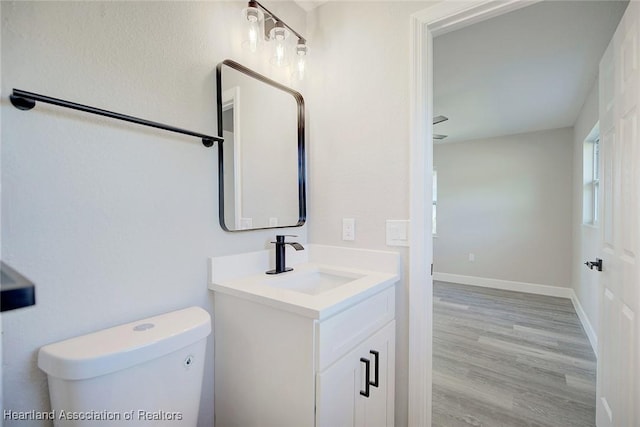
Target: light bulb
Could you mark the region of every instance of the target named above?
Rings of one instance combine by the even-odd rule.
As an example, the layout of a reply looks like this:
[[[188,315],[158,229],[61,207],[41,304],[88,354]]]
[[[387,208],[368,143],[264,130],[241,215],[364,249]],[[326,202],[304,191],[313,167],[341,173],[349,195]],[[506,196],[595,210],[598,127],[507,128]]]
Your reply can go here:
[[[276,66],[281,67],[287,65],[288,58],[287,57],[287,53],[286,38],[288,37],[289,33],[284,27],[282,23],[278,21],[275,24],[274,28],[271,29],[270,34],[270,38],[273,44],[273,53],[271,59],[271,63]]]
[[[285,48],[284,44],[282,40],[276,40],[275,43],[275,58],[274,58],[276,66],[283,66],[285,63]]]
[[[305,74],[308,51],[306,44],[302,41],[299,41],[296,47],[296,58],[295,63],[296,61],[294,72],[294,77],[299,80],[303,80]]]
[[[254,53],[257,51],[259,42],[261,11],[255,7],[250,6],[242,10],[244,33],[244,39],[242,43],[243,47]]]

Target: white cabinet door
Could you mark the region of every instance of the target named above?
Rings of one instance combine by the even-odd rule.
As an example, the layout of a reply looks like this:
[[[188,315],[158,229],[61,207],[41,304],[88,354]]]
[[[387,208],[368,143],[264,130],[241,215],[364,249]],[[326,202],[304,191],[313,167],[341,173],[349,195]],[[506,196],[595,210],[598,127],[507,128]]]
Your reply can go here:
[[[602,222],[601,226],[603,270],[600,279],[600,311],[596,418],[598,427],[628,427],[640,425],[639,411],[640,399],[640,340],[638,336],[638,318],[640,306],[640,223],[640,128],[640,3],[631,1],[601,62],[600,69],[600,113],[602,184]]]
[[[392,426],[394,422],[395,360],[395,322],[394,320],[316,376],[316,427],[374,427]],[[367,377],[367,364],[369,373]]]
[[[316,387],[316,427],[339,427],[356,426],[356,419],[362,418],[363,402],[357,394],[363,380],[363,373],[358,349],[345,355],[322,373],[317,374]]]
[[[360,425],[367,427],[382,427],[394,425],[395,374],[395,320],[381,330],[365,343],[368,353],[364,357],[371,360],[371,378],[372,382],[376,380],[376,372],[375,366],[378,365],[378,376],[377,380],[378,387],[370,386],[370,398],[364,398],[364,419]],[[378,351],[378,355],[371,354],[374,351]]]

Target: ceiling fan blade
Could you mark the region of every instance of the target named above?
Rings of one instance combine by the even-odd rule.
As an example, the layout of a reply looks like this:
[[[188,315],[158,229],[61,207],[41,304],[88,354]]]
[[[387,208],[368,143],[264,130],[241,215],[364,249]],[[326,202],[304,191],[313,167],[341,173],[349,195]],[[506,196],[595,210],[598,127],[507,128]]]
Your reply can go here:
[[[433,125],[443,122],[448,120],[448,117],[441,115],[440,115],[433,118]]]

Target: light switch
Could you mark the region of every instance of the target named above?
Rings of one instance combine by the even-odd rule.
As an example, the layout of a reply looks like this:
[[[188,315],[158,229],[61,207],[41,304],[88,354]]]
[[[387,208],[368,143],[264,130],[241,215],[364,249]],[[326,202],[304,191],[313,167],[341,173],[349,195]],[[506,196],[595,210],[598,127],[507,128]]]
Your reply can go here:
[[[409,246],[410,229],[410,225],[409,220],[386,220],[386,242],[388,246]]]
[[[278,218],[276,217],[270,217],[269,220],[269,226],[272,227],[277,227],[278,225]]]
[[[343,218],[342,236],[342,240],[348,241],[352,241],[355,240],[355,219],[353,218]]]
[[[240,223],[240,228],[243,229],[248,229],[252,228],[252,218],[241,218]]]

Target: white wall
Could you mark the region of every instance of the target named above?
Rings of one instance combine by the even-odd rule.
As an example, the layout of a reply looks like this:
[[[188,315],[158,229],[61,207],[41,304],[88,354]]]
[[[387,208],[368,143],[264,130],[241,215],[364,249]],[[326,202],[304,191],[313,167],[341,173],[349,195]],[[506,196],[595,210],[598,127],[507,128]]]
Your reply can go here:
[[[265,249],[276,231],[224,233],[218,225],[217,150],[205,148],[194,139],[43,104],[26,113],[11,106],[7,99],[12,87],[109,109],[216,135],[215,65],[228,57],[289,85],[289,72],[271,70],[266,57],[250,58],[240,48],[240,12],[247,2],[2,2],[2,258],[37,284],[37,306],[3,313],[3,382],[5,410],[45,410],[49,408],[45,376],[36,366],[37,349],[44,344],[194,304],[212,310],[206,272],[207,257]],[[212,341],[210,337],[199,425],[211,427],[213,418]],[[296,29],[305,30],[305,13],[290,1],[269,4]],[[295,231],[305,243],[306,227]]]
[[[559,129],[456,143],[435,144],[434,149],[434,166],[438,174],[437,236],[434,240],[434,268],[436,272],[562,287],[571,287],[572,152],[572,128]],[[469,253],[475,254],[475,262],[469,262]]]
[[[583,180],[584,142],[598,121],[598,85],[597,80],[582,108],[574,126],[573,149],[574,166],[573,177],[573,200],[574,210],[572,218],[573,244],[573,256],[572,265],[573,289],[592,327],[596,329],[598,322],[598,273],[588,269],[583,263],[588,260],[594,261],[599,256],[600,238],[600,232],[599,228],[583,223]]]
[[[309,239],[314,243],[386,250],[396,250],[402,254],[406,273],[409,253],[404,248],[386,247],[385,219],[409,219],[409,18],[411,14],[428,6],[423,2],[328,2],[321,6],[310,16],[311,40],[312,44],[308,93],[310,124],[310,162]],[[396,400],[396,426],[407,425],[408,306],[406,274],[398,287],[397,301]],[[342,219],[346,218],[355,218],[356,240],[341,241]]]

